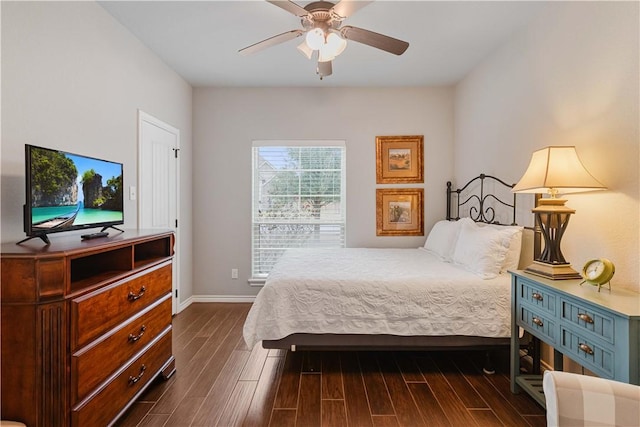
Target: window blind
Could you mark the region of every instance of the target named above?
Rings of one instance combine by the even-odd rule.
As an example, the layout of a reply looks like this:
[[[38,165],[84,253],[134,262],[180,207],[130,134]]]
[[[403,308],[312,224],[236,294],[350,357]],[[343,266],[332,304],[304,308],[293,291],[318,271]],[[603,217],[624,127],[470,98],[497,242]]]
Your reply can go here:
[[[257,279],[265,278],[283,253],[290,248],[311,248],[315,247],[338,248],[345,246],[345,150],[344,141],[255,141],[253,145],[253,195],[252,218],[252,276]]]

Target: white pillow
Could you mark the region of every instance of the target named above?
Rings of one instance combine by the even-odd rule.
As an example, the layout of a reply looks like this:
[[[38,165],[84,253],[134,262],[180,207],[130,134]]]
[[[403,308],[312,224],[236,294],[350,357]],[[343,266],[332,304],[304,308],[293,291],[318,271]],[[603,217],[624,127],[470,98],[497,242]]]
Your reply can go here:
[[[514,270],[518,269],[520,259],[522,244],[522,236],[524,227],[520,226],[509,226],[494,224],[477,223],[478,226],[486,226],[501,230],[506,230],[506,232],[511,234],[511,237],[507,253],[501,269],[500,273],[504,273],[510,270]]]
[[[441,220],[436,223],[431,230],[428,235],[424,245],[424,248],[440,257],[444,262],[451,262],[462,223],[458,221]]]
[[[495,278],[500,272],[508,251],[511,238],[513,233],[508,230],[503,230],[492,227],[482,227],[472,223],[467,222],[463,222],[453,255],[453,262],[485,279]]]
[[[519,266],[522,244],[523,227],[510,227],[508,228],[517,228],[512,235],[507,253],[501,269],[501,273],[507,272],[509,270],[517,270]]]

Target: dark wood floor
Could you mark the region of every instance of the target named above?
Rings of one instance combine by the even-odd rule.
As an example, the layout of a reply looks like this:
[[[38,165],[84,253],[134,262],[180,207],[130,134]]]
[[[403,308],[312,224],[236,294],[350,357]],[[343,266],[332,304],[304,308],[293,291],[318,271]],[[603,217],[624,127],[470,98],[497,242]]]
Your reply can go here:
[[[242,327],[250,304],[197,303],[190,306],[174,318],[173,342],[177,371],[168,381],[157,380],[119,421],[118,426],[306,426],[495,426],[545,426],[545,411],[526,394],[514,395],[509,392],[508,356],[500,357],[498,372],[490,377],[482,373],[483,353],[470,351],[424,352],[295,352],[262,349],[259,344],[251,351],[247,349],[242,338]]]

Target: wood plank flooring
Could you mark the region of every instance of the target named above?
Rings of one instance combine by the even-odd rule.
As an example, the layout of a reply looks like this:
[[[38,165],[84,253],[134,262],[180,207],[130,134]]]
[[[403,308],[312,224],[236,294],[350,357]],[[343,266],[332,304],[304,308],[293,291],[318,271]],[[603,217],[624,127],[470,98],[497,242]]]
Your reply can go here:
[[[416,352],[296,352],[263,349],[259,344],[253,350],[247,350],[242,337],[242,328],[250,304],[195,303],[173,318],[173,341],[177,372],[167,382],[158,378],[117,423],[118,427],[141,426],[269,426],[276,427],[297,426],[312,427],[368,426],[373,427],[398,426],[546,426],[545,411],[526,394],[512,395],[509,390],[508,355],[499,354],[497,374],[490,376],[482,374],[483,353],[472,351]]]

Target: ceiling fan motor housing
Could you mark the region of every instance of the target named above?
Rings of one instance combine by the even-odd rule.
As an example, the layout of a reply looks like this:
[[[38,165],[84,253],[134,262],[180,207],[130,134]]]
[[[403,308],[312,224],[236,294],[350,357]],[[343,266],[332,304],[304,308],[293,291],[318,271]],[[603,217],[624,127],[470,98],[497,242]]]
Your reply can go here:
[[[340,26],[344,18],[340,16],[331,10],[335,5],[334,3],[323,1],[319,1],[313,2],[303,8],[309,12],[309,14],[301,18],[301,22],[304,29],[308,31],[309,29],[320,28],[326,33],[331,29],[338,29]]]

